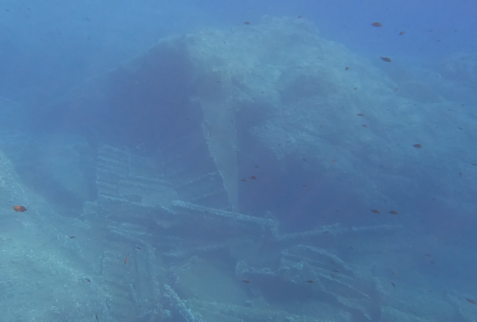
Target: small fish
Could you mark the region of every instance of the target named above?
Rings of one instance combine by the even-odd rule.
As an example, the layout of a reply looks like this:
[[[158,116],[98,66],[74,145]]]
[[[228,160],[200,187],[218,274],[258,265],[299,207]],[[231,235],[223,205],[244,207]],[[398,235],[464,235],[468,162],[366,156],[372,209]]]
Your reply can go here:
[[[373,22],[375,23],[371,23],[372,26],[377,27],[382,27],[382,23],[378,22]]]
[[[420,144],[414,144],[413,146],[416,148],[422,148],[422,145]]]
[[[331,277],[334,279],[335,279],[334,275],[332,274],[334,273],[331,273]]]
[[[400,35],[404,35],[405,33],[406,32],[402,31],[398,34]]]
[[[89,282],[90,284],[91,282],[91,280],[87,278],[84,279]]]
[[[308,160],[305,158],[303,158],[303,161],[306,162]]]
[[[300,16],[299,14],[298,18],[302,18],[301,14]]]
[[[477,166],[477,163],[472,163],[472,165]]]
[[[398,212],[393,210],[389,212],[391,214],[398,215]]]
[[[358,88],[359,87],[355,87],[354,90],[357,90]]]
[[[467,301],[472,304],[476,304],[476,301],[472,299],[468,299],[467,297]]]
[[[260,168],[258,165],[255,165],[255,166],[257,169]]]
[[[96,313],[95,315],[96,321],[100,321],[98,319],[98,315]]]
[[[392,284],[394,288],[396,288],[395,284],[392,282],[390,283]]]
[[[255,180],[256,180],[256,176],[250,176],[250,179]]]
[[[21,205],[17,206],[14,206],[13,209],[14,211],[19,212],[24,212],[28,210],[23,206],[19,206]]]
[[[336,163],[336,160],[332,160],[333,163]]]
[[[396,89],[395,87],[395,91],[398,91],[399,90],[398,86]]]
[[[349,67],[345,67],[345,71],[349,70]]]
[[[247,284],[251,283],[250,280],[243,279],[242,281],[243,283],[247,283]]]
[[[380,211],[376,209],[373,209],[372,212],[376,214],[380,214]]]
[[[391,59],[388,57],[380,57],[383,61],[387,62],[391,62]]]
[[[363,124],[363,127],[367,128],[367,125]]]
[[[141,248],[140,247],[136,247],[136,249],[141,250]]]
[[[314,283],[314,280],[308,280],[307,283]]]
[[[250,22],[246,21],[245,20],[244,24],[249,25],[250,25]]]
[[[127,262],[130,254],[128,254],[124,261],[124,265],[126,265]]]
[[[364,117],[365,115],[362,113],[360,113],[356,115]]]
[[[247,179],[241,179],[241,181],[246,182],[247,182]]]
[[[69,236],[70,239],[74,239],[76,237],[74,236]]]

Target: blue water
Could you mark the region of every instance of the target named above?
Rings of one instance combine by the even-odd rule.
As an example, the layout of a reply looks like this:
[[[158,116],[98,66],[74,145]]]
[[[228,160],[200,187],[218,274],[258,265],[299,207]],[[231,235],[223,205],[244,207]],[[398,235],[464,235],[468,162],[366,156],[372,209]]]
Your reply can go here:
[[[152,1],[83,1],[74,3],[49,1],[4,1],[0,6],[0,270],[0,308],[6,321],[477,321],[476,261],[477,197],[477,37],[477,3],[472,1]],[[15,213],[12,206],[24,205],[28,211]]]

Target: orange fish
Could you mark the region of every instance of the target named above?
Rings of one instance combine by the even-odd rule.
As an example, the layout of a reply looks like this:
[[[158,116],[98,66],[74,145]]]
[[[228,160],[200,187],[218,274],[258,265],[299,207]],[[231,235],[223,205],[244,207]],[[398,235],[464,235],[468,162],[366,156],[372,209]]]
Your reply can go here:
[[[356,114],[359,116],[366,116],[362,113],[358,113],[360,114]]]
[[[476,304],[476,301],[471,299],[467,299],[468,301],[469,302],[473,304]]]
[[[387,62],[391,62],[391,59],[388,57],[380,57],[383,61]]]
[[[349,70],[349,67],[347,67],[346,66],[345,71]]]
[[[13,209],[14,211],[19,212],[24,212],[28,210],[23,206],[14,206]]]
[[[250,22],[246,21],[245,20],[244,24],[249,25],[250,25]]]
[[[372,26],[377,27],[382,27],[382,23],[378,22],[373,22],[375,23],[371,23]]]
[[[248,283],[246,284],[250,283],[252,283],[248,280],[245,279],[241,281],[244,283]]]
[[[422,148],[422,145],[420,144],[414,144],[413,146],[416,148]]]
[[[400,35],[404,35],[405,33],[406,32],[402,31],[398,34]]]
[[[308,280],[307,283],[314,283],[314,280]]]
[[[391,214],[398,215],[398,212],[393,210],[389,212]]]
[[[380,214],[380,211],[376,209],[373,209],[372,212],[376,214]]]
[[[256,176],[250,176],[251,179],[254,180],[256,179]]]
[[[127,262],[130,254],[128,254],[124,261],[124,265],[126,265]]]

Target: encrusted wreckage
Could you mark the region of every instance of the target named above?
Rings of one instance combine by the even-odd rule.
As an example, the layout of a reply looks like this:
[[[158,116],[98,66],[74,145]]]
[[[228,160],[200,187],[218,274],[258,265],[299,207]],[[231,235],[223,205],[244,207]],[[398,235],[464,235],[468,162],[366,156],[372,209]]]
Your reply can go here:
[[[266,17],[262,24],[228,32],[209,30],[163,40],[146,53],[101,76],[94,78],[44,109],[38,119],[37,131],[49,138],[62,137],[60,153],[49,151],[53,165],[47,170],[57,187],[73,200],[82,200],[78,218],[64,216],[64,208],[50,209],[39,191],[21,192],[20,178],[14,178],[15,170],[5,157],[2,178],[13,180],[8,197],[1,202],[6,208],[19,193],[29,197],[29,214],[39,215],[31,228],[37,237],[46,232],[56,240],[48,246],[59,248],[53,260],[50,253],[44,264],[35,261],[39,271],[47,270],[57,264],[56,279],[67,286],[57,307],[49,308],[42,302],[34,302],[26,315],[40,314],[43,321],[59,321],[66,316],[69,321],[85,321],[94,317],[100,321],[379,321],[432,321],[409,310],[412,304],[395,305],[390,294],[395,290],[383,286],[366,265],[352,264],[342,257],[351,258],[337,241],[356,243],[356,252],[366,253],[358,241],[398,234],[402,227],[398,224],[364,221],[358,224],[344,220],[292,232],[279,225],[287,218],[264,211],[251,212],[247,191],[263,178],[249,179],[258,169],[257,160],[266,160],[274,177],[262,188],[274,196],[286,191],[295,194],[296,188],[282,188],[277,183],[295,175],[294,168],[305,163],[296,153],[312,155],[319,161],[305,160],[310,167],[303,170],[306,176],[319,175],[324,182],[334,182],[350,189],[348,193],[360,197],[363,185],[374,185],[365,179],[356,190],[352,184],[364,178],[348,169],[336,170],[330,159],[346,160],[347,152],[335,150],[328,140],[336,140],[330,121],[345,125],[351,121],[334,109],[344,101],[356,99],[346,88],[352,83],[326,66],[340,65],[338,58],[348,54],[344,48],[320,38],[312,24],[302,19],[278,19]],[[85,174],[72,183],[54,164],[59,160]],[[19,151],[3,143],[3,148],[14,162],[28,149]],[[319,123],[311,124],[311,104],[321,106]],[[325,202],[333,192],[333,188],[315,198]],[[355,57],[349,56],[359,70],[366,68]],[[17,145],[29,146],[21,139],[7,136]],[[31,165],[17,168],[21,178]],[[322,134],[316,134],[320,126],[326,128]],[[37,147],[37,156],[47,152]],[[53,196],[48,202],[62,202]],[[11,315],[19,314],[12,305]],[[441,310],[451,309],[442,303]]]

